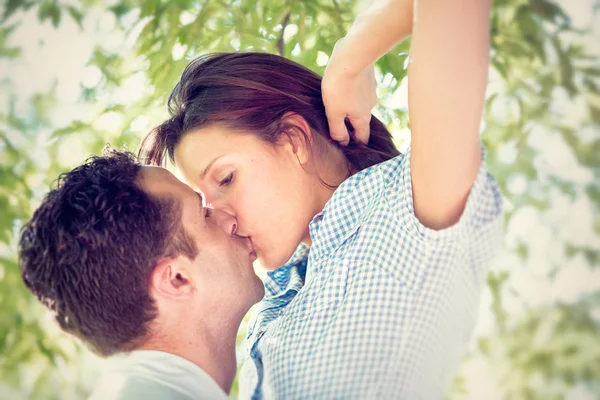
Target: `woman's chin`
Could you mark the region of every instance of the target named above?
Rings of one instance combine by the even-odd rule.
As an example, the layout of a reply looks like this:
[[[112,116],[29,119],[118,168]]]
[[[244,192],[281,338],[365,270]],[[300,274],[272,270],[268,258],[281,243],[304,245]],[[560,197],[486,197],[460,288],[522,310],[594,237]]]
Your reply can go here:
[[[262,267],[265,271],[270,272],[275,270],[284,265],[288,260],[288,259],[283,260],[281,257],[273,257],[273,255],[265,255],[257,252],[258,261]]]
[[[258,256],[258,260],[265,271],[269,272],[274,271],[284,264],[285,263],[277,263],[269,262],[259,255]]]
[[[295,252],[297,248],[289,248],[285,251],[269,252],[265,252],[261,251],[260,246],[257,246],[255,242],[255,249],[257,254],[257,258],[260,265],[264,270],[268,272],[273,271],[279,268],[287,263],[291,259]],[[281,248],[277,249],[281,251]]]

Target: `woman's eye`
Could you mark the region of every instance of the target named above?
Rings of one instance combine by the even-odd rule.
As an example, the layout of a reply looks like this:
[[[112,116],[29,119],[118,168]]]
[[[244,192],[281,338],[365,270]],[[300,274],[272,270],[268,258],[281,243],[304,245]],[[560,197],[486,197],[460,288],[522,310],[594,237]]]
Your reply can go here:
[[[205,207],[205,218],[207,218],[211,216],[212,214],[212,209],[208,207]]]
[[[219,182],[219,186],[225,186],[230,184],[233,178],[233,173],[229,173],[224,179]]]

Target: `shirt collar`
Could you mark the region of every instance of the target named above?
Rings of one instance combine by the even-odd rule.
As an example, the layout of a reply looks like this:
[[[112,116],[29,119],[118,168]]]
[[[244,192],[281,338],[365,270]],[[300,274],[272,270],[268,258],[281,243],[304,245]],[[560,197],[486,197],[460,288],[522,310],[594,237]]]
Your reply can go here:
[[[311,267],[322,258],[328,256],[335,250],[352,234],[356,231],[364,220],[374,200],[383,188],[383,181],[378,165],[360,171],[346,180],[337,188],[332,197],[326,204],[323,210],[315,216],[309,225],[309,231],[313,243],[310,249]]]
[[[266,297],[271,297],[283,292],[287,289],[294,289],[299,292],[304,282],[307,261],[310,247],[304,243],[301,242],[290,259],[287,263],[273,271],[267,272],[268,279],[264,281]]]

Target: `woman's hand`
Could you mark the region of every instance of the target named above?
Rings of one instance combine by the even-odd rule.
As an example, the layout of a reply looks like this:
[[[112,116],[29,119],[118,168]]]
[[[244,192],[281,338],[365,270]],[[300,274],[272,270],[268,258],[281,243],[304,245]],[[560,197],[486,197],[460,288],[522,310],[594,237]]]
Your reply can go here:
[[[322,94],[329,125],[331,138],[343,145],[347,145],[351,137],[344,120],[348,119],[353,129],[352,134],[357,141],[367,144],[370,136],[369,126],[371,118],[371,111],[377,103],[377,97],[376,92],[377,84],[374,74],[373,64],[358,72],[349,70],[346,62],[347,56],[343,38],[335,44],[329,63],[325,71],[322,83]]]

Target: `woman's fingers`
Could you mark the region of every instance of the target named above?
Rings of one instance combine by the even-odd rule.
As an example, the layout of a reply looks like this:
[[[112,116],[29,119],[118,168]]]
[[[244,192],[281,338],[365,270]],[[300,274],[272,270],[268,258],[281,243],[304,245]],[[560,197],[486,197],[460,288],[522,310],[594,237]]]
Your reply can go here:
[[[367,116],[363,115],[358,118],[349,118],[350,123],[352,124],[353,130],[353,135],[356,141],[360,142],[366,145],[368,143],[370,135],[370,126],[369,126],[371,114],[370,115],[370,111]]]
[[[330,112],[327,112],[328,124],[329,122],[330,135],[333,140],[343,145],[347,145],[350,139],[350,135],[345,123],[345,114],[337,113],[333,115],[330,115]]]
[[[331,138],[344,146],[349,143],[351,136],[356,140],[364,144],[369,144],[371,111],[377,103],[377,97],[376,92],[377,84],[374,74],[374,70],[372,66],[357,75],[349,76],[338,72],[333,68],[326,71],[323,83],[323,99],[328,119]]]

